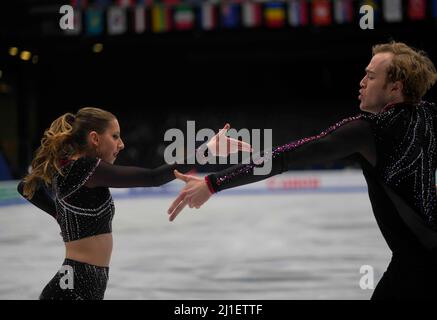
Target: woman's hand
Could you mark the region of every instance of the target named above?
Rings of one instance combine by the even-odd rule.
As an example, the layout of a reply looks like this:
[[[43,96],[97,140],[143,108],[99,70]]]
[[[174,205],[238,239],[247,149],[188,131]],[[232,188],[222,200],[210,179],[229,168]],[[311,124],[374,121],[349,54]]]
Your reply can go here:
[[[207,144],[209,150],[213,156],[220,156],[225,157],[236,152],[241,151],[251,152],[252,148],[250,144],[239,140],[227,137],[226,134],[230,127],[230,124],[226,124]]]
[[[200,208],[212,195],[204,179],[199,178],[194,176],[182,174],[176,170],[174,170],[175,175],[177,179],[184,181],[186,184],[178,196],[173,202],[168,210],[169,218],[170,221],[173,221],[176,217],[184,208],[188,204],[190,208]]]

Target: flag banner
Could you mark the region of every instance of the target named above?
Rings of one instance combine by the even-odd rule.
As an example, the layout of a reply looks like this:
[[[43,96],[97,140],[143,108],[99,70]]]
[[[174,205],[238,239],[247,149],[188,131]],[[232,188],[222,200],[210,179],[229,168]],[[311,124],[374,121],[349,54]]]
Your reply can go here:
[[[335,21],[339,24],[351,23],[353,20],[353,7],[352,0],[334,0],[334,17]]]
[[[300,26],[304,26],[308,25],[309,21],[308,12],[308,4],[306,0],[292,0],[288,2],[288,20],[290,25],[295,27]]]
[[[147,21],[146,10],[145,6],[141,5],[139,5],[134,8],[133,14],[134,32],[140,34],[145,32],[146,30],[146,25]]]
[[[136,3],[136,1],[134,0],[117,0],[117,4],[119,7],[123,7],[125,8],[134,6]]]
[[[80,35],[82,31],[82,11],[78,9],[74,9],[73,28],[74,29],[70,29],[64,30],[64,33],[67,35]]]
[[[402,0],[384,0],[383,3],[383,12],[385,21],[390,22],[401,22],[402,20]]]
[[[93,7],[106,8],[112,5],[112,0],[95,0],[93,3],[92,1]]]
[[[408,3],[408,11],[407,9],[409,19],[414,21],[415,20],[422,20],[426,18],[426,0],[409,0]]]
[[[91,36],[94,36],[102,34],[104,30],[104,23],[103,10],[99,8],[88,8],[86,11],[86,33]]]
[[[312,5],[312,21],[314,25],[321,26],[326,26],[332,24],[331,5],[329,0],[313,0]]]
[[[152,8],[152,31],[158,33],[170,31],[172,26],[171,23],[171,8],[163,5],[154,5]]]
[[[261,25],[262,21],[262,11],[261,4],[259,3],[255,3],[251,1],[247,1],[242,4],[242,22],[245,27],[257,27]]]
[[[194,26],[195,20],[195,16],[194,11],[192,7],[187,5],[179,5],[174,8],[174,16],[173,14],[174,28],[177,30],[188,30],[193,28]]]
[[[226,28],[237,28],[240,26],[241,18],[241,13],[240,9],[241,9],[240,5],[233,3],[224,3],[226,4],[222,4],[221,11],[221,22],[223,27]]]
[[[270,28],[280,28],[284,26],[285,24],[285,17],[286,19],[285,8],[284,3],[278,2],[269,2],[264,4],[264,13],[265,25]]]
[[[432,17],[436,19],[437,19],[437,0],[433,0],[432,7]]]
[[[107,24],[108,34],[111,35],[119,35],[125,33],[127,30],[127,24],[126,9],[123,7],[113,6],[112,6],[108,8],[107,13]]]
[[[367,5],[372,7],[373,9],[374,17],[374,21],[375,23],[380,21],[381,19],[381,12],[382,8],[380,0],[362,0],[360,3],[360,7],[364,5]]]
[[[162,3],[166,5],[177,5],[189,2],[190,1],[174,0],[161,0],[161,4]],[[157,2],[156,0],[155,2]]]
[[[71,0],[71,5],[73,8],[82,9],[86,8],[88,5],[88,0]]]
[[[199,21],[201,29],[206,30],[206,31],[216,29],[218,25],[218,9],[216,5],[211,3],[203,3],[200,8],[198,12],[199,17]]]

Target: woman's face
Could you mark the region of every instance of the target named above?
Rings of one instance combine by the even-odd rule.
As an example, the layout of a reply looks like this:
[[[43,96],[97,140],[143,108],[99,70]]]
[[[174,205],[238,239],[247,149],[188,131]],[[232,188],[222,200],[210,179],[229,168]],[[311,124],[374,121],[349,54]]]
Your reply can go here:
[[[113,119],[109,124],[106,130],[101,134],[96,133],[96,139],[92,138],[95,149],[98,157],[107,162],[113,164],[115,161],[119,152],[124,149],[124,144],[121,138],[120,133],[120,127],[117,119]]]

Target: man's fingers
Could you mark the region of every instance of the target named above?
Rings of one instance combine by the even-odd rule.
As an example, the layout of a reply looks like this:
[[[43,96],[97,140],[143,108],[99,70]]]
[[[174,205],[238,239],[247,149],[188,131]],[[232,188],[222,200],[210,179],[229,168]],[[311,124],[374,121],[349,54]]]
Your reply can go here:
[[[184,200],[186,196],[186,192],[181,192],[178,196],[172,203],[168,210],[168,214],[171,214],[179,204],[182,200]]]
[[[169,218],[169,220],[170,222],[174,220],[177,216],[184,208],[187,204],[186,200],[184,198],[184,200],[179,203],[179,204],[171,214]]]

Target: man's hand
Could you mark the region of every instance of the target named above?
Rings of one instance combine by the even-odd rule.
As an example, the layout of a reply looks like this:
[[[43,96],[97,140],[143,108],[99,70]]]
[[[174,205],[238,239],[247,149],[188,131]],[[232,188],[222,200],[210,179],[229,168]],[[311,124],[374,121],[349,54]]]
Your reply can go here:
[[[212,195],[205,181],[202,179],[194,176],[182,174],[176,170],[173,171],[177,179],[184,181],[186,184],[178,196],[173,202],[168,210],[169,218],[170,221],[173,221],[176,217],[184,208],[188,204],[190,208],[198,208],[206,202]]]

